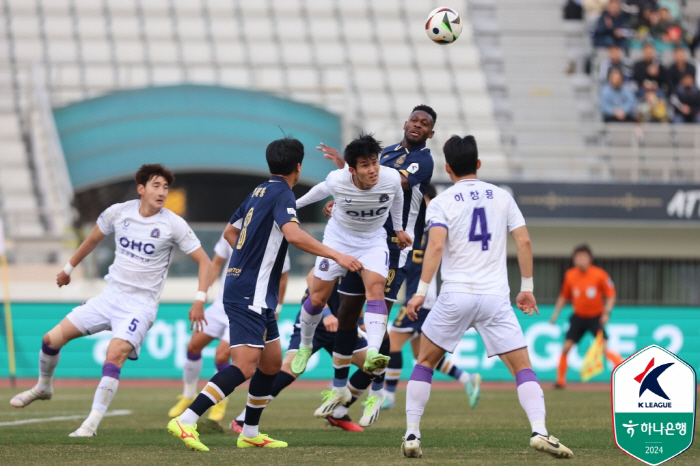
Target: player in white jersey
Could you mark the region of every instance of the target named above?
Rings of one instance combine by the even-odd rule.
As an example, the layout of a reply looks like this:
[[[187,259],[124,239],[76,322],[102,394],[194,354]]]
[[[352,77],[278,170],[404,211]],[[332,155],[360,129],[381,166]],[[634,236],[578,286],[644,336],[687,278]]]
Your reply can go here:
[[[233,250],[228,242],[222,235],[215,245],[213,263],[210,276],[210,287],[221,270],[221,278],[219,291],[214,301],[205,310],[206,325],[202,331],[193,333],[187,347],[186,358],[183,369],[183,394],[178,396],[178,402],[167,412],[170,418],[176,417],[183,413],[194,400],[197,394],[197,383],[202,370],[202,350],[214,340],[219,340],[215,355],[215,365],[217,372],[229,366],[230,352],[229,321],[224,309],[223,301],[224,287],[227,271],[225,267],[222,272],[222,266],[229,263]],[[212,407],[209,411],[208,419],[218,422],[223,421],[228,401],[228,397],[221,402]],[[290,266],[289,256],[287,254],[282,271],[282,278],[288,277]],[[285,291],[280,285],[280,291],[279,304],[283,301]]]
[[[349,170],[337,170],[330,173],[325,181],[317,185],[297,201],[297,209],[332,195],[335,200],[332,216],[325,229],[323,242],[330,247],[347,254],[352,254],[363,264],[362,279],[366,290],[367,308],[365,318],[368,340],[368,350],[364,370],[369,372],[385,369],[389,358],[380,354],[379,349],[386,330],[387,310],[384,300],[384,291],[389,265],[389,252],[386,242],[386,230],[382,227],[390,215],[401,248],[412,245],[411,237],[402,228],[402,212],[404,199],[400,176],[398,171],[379,165],[380,144],[370,135],[361,135],[345,147],[344,156]],[[302,374],[312,351],[312,342],[315,329],[321,319],[323,310],[338,278],[345,275],[347,271],[331,260],[317,256],[314,278],[309,296],[302,306],[301,317],[301,342],[291,366],[293,373]],[[354,334],[358,322],[354,322],[351,328]],[[344,380],[341,389],[347,392]]]
[[[560,458],[571,458],[573,453],[547,432],[545,424],[545,406],[543,393],[530,362],[523,333],[511,306],[506,265],[506,250],[507,232],[515,239],[522,279],[521,291],[516,298],[517,307],[528,315],[539,313],[533,293],[533,267],[531,245],[524,219],[513,198],[505,190],[477,179],[477,171],[481,166],[474,137],[452,136],[444,145],[446,170],[454,184],[431,202],[426,213],[426,221],[431,231],[424,257],[421,278],[416,293],[407,306],[408,316],[414,321],[417,317],[416,311],[424,304],[426,293],[441,261],[442,287],[437,301],[428,315],[422,329],[419,355],[407,388],[406,403],[407,429],[401,449],[405,457],[422,457],[419,424],[429,398],[433,372],[437,364],[446,352],[453,352],[466,331],[473,326],[480,334],[489,357],[499,355],[516,379],[519,400],[531,424],[530,447]]]
[[[97,224],[56,278],[59,287],[70,284],[70,273],[110,233],[115,233],[116,249],[115,258],[106,277],[108,284],[102,293],[74,309],[63,320],[44,336],[39,361],[40,377],[36,386],[13,397],[9,404],[17,408],[25,407],[35,400],[50,400],[53,393],[51,384],[61,348],[73,339],[105,330],[112,330],[113,335],[107,350],[101,379],[94,397],[91,413],[79,429],[69,435],[73,437],[93,437],[102,418],[117,391],[121,369],[127,358],[136,360],[147,332],[155,320],[159,300],[176,245],[199,265],[199,284],[194,303],[189,312],[190,325],[200,330],[206,322],[203,305],[205,301],[211,262],[201,246],[199,240],[183,219],[164,207],[170,185],[174,180],[174,174],[159,164],[142,165],[135,177],[140,199],[113,205],[104,211],[97,220]]]

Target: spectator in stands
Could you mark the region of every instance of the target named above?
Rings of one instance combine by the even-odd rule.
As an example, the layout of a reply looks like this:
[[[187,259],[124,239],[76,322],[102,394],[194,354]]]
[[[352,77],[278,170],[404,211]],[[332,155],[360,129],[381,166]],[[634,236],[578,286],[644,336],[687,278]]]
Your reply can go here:
[[[663,6],[654,16],[656,19],[655,24],[652,25],[651,30],[651,36],[656,40],[665,43],[679,43],[682,37],[682,28],[679,21],[676,20],[671,17],[669,9]]]
[[[608,58],[601,62],[600,67],[600,82],[607,82],[609,73],[613,69],[617,69],[622,72],[625,82],[630,81],[632,77],[632,67],[628,58],[624,56],[622,49],[618,45],[614,44],[608,48]]]
[[[691,56],[695,57],[695,51],[699,44],[700,46],[700,19],[699,17],[698,22],[696,29],[696,32],[694,36],[689,45]]]
[[[669,86],[670,92],[674,92],[680,83],[681,77],[686,74],[696,76],[696,69],[695,65],[687,61],[687,55],[685,49],[681,47],[678,47],[674,49],[673,55],[674,63],[669,67],[668,72]]]
[[[636,102],[634,94],[623,82],[623,76],[620,70],[612,69],[609,74],[608,81],[601,89],[599,106],[605,122],[632,122],[636,121],[634,114]]]
[[[652,81],[645,81],[644,98],[638,107],[638,120],[641,122],[669,122],[669,117],[668,106],[664,97],[659,93],[655,83]]]
[[[643,96],[643,84],[645,80],[650,80],[656,82],[658,88],[662,90],[668,96],[668,83],[667,70],[661,63],[656,56],[656,50],[652,43],[647,42],[643,48],[643,58],[634,64],[633,78],[637,85],[640,98]]]
[[[620,0],[610,0],[607,7],[600,16],[593,32],[593,42],[596,47],[608,47],[614,44],[626,49],[627,45],[628,25],[628,15],[621,11]]]
[[[676,89],[674,103],[677,109],[676,114],[674,118],[674,122],[679,123],[691,123],[700,122],[700,91],[695,84],[695,76],[690,74],[686,74],[681,77],[680,83]]]

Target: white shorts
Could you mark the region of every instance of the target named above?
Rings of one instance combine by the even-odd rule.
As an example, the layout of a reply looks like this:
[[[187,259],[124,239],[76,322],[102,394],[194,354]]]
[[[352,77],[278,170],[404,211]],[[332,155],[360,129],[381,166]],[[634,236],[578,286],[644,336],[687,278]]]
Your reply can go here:
[[[80,306],[73,309],[66,317],[85,335],[93,334],[106,330],[112,330],[114,338],[118,338],[129,342],[134,348],[128,358],[134,360],[138,359],[140,349],[146,337],[147,332],[154,323],[158,308],[131,299],[129,295],[117,292],[108,287],[99,295],[90,299]]]
[[[428,315],[422,328],[423,334],[434,344],[450,353],[454,351],[464,334],[469,328],[474,327],[482,338],[488,356],[490,357],[527,347],[523,333],[510,302],[507,297],[495,295],[483,295],[454,292],[445,292],[440,294],[436,303]]]
[[[203,330],[203,333],[213,338],[229,343],[230,337],[228,316],[226,314],[222,302],[217,300],[213,302],[210,306],[205,309],[205,318],[207,322]]]
[[[374,238],[365,238],[343,232],[331,224],[326,227],[324,233],[323,244],[344,254],[352,256],[359,260],[366,269],[379,274],[387,279],[389,267],[389,251],[386,240],[386,231],[382,228]],[[325,281],[333,281],[337,278],[345,275],[347,271],[330,258],[316,257],[314,276]]]

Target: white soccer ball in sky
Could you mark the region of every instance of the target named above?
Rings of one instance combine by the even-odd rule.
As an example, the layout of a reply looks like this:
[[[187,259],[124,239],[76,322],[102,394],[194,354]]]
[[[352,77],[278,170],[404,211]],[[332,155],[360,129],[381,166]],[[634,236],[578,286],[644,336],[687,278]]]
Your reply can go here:
[[[426,32],[429,38],[434,42],[441,44],[449,44],[458,39],[462,31],[462,21],[458,13],[453,9],[446,7],[440,7],[431,11],[426,22]]]

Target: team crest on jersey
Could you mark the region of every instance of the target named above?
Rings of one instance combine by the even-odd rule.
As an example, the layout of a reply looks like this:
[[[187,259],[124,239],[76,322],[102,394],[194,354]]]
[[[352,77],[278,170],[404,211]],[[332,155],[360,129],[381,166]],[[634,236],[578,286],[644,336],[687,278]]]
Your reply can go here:
[[[126,220],[123,223],[123,229],[127,229],[131,223]]]
[[[382,194],[381,196],[380,194],[379,202],[382,203],[387,202],[389,199],[389,195],[387,194]]]
[[[405,154],[398,158],[394,164],[394,167],[397,168],[401,167],[404,163],[406,158],[406,154]]]
[[[151,233],[151,237],[155,238],[159,238],[160,234],[160,230],[158,228],[154,228]]]
[[[319,268],[319,270],[324,271],[328,271],[329,267],[329,263],[328,259],[324,258],[320,263]]]

